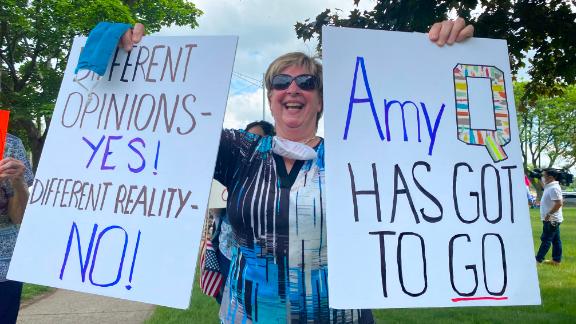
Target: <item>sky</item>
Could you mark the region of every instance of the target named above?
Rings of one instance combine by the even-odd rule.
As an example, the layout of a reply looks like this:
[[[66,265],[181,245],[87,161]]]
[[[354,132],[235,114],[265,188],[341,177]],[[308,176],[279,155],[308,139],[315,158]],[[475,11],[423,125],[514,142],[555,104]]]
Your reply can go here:
[[[242,128],[250,122],[263,119],[263,100],[266,105],[264,119],[273,122],[267,103],[263,98],[262,88],[259,86],[268,65],[277,57],[285,53],[295,51],[301,51],[314,56],[317,43],[315,40],[307,42],[297,38],[294,27],[297,22],[302,22],[309,17],[313,21],[316,16],[326,9],[342,9],[342,14],[346,14],[354,8],[353,0],[325,0],[321,1],[307,0],[192,0],[197,8],[201,9],[204,13],[198,20],[199,27],[194,29],[175,26],[163,29],[154,35],[193,35],[202,36],[225,35],[239,35],[239,40],[224,124],[225,128]],[[374,8],[375,0],[362,0],[359,7],[361,10]],[[323,126],[321,122],[318,133],[323,135]]]

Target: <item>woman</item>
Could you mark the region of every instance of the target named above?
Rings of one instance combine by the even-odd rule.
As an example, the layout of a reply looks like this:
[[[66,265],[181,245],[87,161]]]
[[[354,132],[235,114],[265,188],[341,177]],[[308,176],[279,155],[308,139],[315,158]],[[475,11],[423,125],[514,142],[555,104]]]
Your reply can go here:
[[[225,208],[220,208],[218,209],[211,209],[210,211],[214,216],[214,220],[212,238],[212,245],[217,251],[217,258],[220,271],[226,281],[229,271],[233,247],[237,244],[235,244],[231,226]],[[274,126],[268,122],[263,120],[250,122],[245,128],[246,132],[260,136],[275,136]],[[221,303],[224,285],[216,297],[217,303]]]
[[[301,53],[289,53],[278,58],[269,67],[265,77],[271,111],[274,118],[277,137],[253,137],[243,131],[227,130],[223,133],[214,177],[228,188],[228,204],[227,213],[233,229],[233,236],[238,248],[233,251],[229,278],[225,287],[219,316],[223,323],[255,322],[260,323],[304,322],[309,321],[350,323],[355,322],[372,323],[372,317],[370,311],[346,310],[331,310],[328,306],[324,183],[324,150],[323,139],[315,135],[318,121],[322,113],[322,66],[315,60]]]
[[[15,323],[20,305],[20,297],[23,283],[7,280],[6,277],[18,231],[18,226],[22,221],[28,197],[28,187],[32,185],[33,175],[24,148],[20,139],[15,136],[7,134],[4,154],[5,158],[0,161],[0,323]]]
[[[274,118],[277,136],[254,136],[244,131],[230,130],[223,131],[214,177],[229,189],[227,211],[237,245],[232,254],[232,260],[219,314],[222,323],[281,323],[292,322],[347,323],[373,323],[372,314],[367,310],[337,310],[329,308],[327,277],[324,177],[324,140],[316,135],[318,121],[323,111],[322,88],[322,66],[315,60],[301,53],[290,53],[277,58],[268,69],[265,78],[271,112]],[[447,21],[433,25],[429,33],[429,39],[440,46],[462,41],[472,36],[473,26],[465,26],[463,19]],[[121,45],[127,49],[131,48],[130,40],[139,38],[143,28],[135,28],[133,34],[126,34]]]

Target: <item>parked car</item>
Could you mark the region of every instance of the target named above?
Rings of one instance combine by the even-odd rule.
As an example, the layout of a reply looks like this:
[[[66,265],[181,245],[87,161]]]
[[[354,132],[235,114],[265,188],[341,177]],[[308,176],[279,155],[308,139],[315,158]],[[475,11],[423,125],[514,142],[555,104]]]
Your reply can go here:
[[[576,192],[564,192],[562,193],[563,197],[563,206],[566,207],[576,207]]]

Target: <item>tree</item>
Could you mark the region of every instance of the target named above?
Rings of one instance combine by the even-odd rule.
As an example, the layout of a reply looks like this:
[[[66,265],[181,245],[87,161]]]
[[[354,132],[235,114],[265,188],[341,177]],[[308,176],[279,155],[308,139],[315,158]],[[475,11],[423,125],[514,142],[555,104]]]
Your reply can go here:
[[[512,73],[517,74],[520,68],[524,67],[527,59],[532,64],[529,73],[532,80],[525,85],[525,96],[532,99],[540,95],[559,95],[566,84],[573,84],[576,80],[576,24],[575,1],[559,0],[447,0],[430,1],[426,0],[377,0],[374,9],[361,12],[357,9],[352,10],[346,18],[341,11],[327,9],[318,15],[314,21],[309,19],[295,24],[295,30],[298,37],[307,40],[317,37],[319,41],[318,53],[321,47],[321,29],[323,25],[389,30],[426,32],[433,23],[447,18],[449,13],[454,13],[475,25],[475,36],[507,39],[511,60]],[[357,5],[361,0],[351,0]]]
[[[524,169],[527,170],[528,162],[535,167],[558,167],[567,169],[576,165],[576,85],[572,85],[562,89],[563,95],[548,97],[542,96],[534,100],[522,99],[527,83],[515,83],[514,91],[518,108],[517,112],[522,153],[524,160]],[[541,156],[544,154],[548,156],[548,163],[543,166]]]
[[[0,107],[11,110],[11,131],[19,135],[32,153],[32,161],[35,169],[39,160],[50,120],[67,61],[73,38],[79,34],[86,34],[100,21],[113,21],[130,23],[143,22],[149,32],[157,31],[163,26],[174,24],[197,27],[197,17],[203,13],[191,3],[184,0],[94,0],[90,1],[68,0],[1,0],[0,10]]]

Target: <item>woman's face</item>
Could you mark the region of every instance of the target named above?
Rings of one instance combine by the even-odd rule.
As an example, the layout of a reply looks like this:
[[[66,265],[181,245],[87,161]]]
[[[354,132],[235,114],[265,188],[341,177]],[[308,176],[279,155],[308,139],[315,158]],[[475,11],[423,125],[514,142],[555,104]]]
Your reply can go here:
[[[292,81],[288,88],[283,90],[271,90],[271,94],[269,98],[271,110],[275,123],[276,132],[283,137],[294,137],[295,133],[301,138],[290,138],[297,140],[304,139],[307,137],[314,136],[316,132],[316,116],[322,109],[322,103],[321,96],[317,89],[307,91],[299,88],[295,81]],[[290,66],[279,73],[289,75],[295,77],[304,74],[309,74],[309,72],[300,66]]]
[[[247,130],[247,132],[261,136],[264,136],[265,134],[265,133],[262,127],[257,125],[254,126]]]

